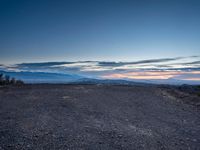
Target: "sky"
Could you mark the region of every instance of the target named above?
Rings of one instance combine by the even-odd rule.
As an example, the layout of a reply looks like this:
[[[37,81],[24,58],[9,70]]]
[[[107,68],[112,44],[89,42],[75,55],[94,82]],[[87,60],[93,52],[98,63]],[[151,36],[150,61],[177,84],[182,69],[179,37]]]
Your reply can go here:
[[[178,74],[171,72],[169,76],[167,71],[187,71],[194,74],[193,80],[200,80],[200,74],[192,71],[200,71],[200,57],[200,0],[58,0],[0,0],[0,64],[0,68],[4,68],[10,69],[18,66],[18,71],[22,69],[19,64],[26,63],[36,63],[49,62],[63,62],[72,63],[71,69],[74,64],[82,67],[78,73],[73,71],[70,73],[77,73],[85,75],[106,78],[137,78],[145,78],[150,79],[149,75],[154,74],[150,71],[162,71],[166,72],[156,77],[159,79],[168,79]],[[70,67],[63,63],[58,67],[66,68],[61,70],[45,67],[34,70],[43,71],[63,72]],[[85,67],[91,69],[85,71]],[[32,68],[28,68],[26,71],[32,70]],[[160,60],[156,62],[151,60]],[[142,73],[133,73],[137,71]],[[146,74],[142,72],[147,72],[148,78]]]

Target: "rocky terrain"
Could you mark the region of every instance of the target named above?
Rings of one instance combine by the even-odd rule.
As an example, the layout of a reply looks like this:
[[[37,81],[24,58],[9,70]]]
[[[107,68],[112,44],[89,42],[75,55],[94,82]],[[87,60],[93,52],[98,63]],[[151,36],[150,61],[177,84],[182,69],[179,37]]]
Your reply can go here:
[[[197,86],[153,86],[137,85],[133,86],[123,85],[76,85],[36,84],[34,85],[6,86],[0,88],[0,149],[4,150],[15,149],[21,150],[36,149],[66,149],[79,150],[77,149],[96,150],[100,149],[104,150],[129,149],[163,150],[165,149],[176,150],[196,150],[200,149],[200,88]]]

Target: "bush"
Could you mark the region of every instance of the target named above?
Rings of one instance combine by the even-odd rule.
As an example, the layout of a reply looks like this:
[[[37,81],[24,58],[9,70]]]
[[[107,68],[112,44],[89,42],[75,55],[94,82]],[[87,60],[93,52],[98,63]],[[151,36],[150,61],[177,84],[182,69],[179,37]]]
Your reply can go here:
[[[4,77],[3,74],[0,74],[0,85],[4,85],[5,83]]]
[[[16,84],[16,82],[15,78],[13,78],[10,80],[10,84]]]
[[[9,84],[10,82],[10,76],[6,75],[5,76],[5,80],[6,84]]]
[[[0,77],[0,85],[20,85],[24,84],[24,82],[20,80],[16,80],[15,78],[10,78],[10,76],[6,75],[4,76],[1,72]]]
[[[15,84],[18,85],[23,85],[24,83],[24,82],[20,80],[16,80]]]

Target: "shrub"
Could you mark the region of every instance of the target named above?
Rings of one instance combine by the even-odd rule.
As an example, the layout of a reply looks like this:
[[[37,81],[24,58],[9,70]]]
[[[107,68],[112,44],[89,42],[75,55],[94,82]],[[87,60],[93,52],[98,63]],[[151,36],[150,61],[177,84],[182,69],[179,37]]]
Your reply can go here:
[[[0,85],[4,85],[4,81],[5,82],[3,74],[0,74]]]
[[[10,76],[6,75],[5,76],[5,80],[6,84],[9,84],[10,82]]]
[[[10,84],[16,84],[16,82],[15,78],[13,78],[10,80]]]
[[[4,76],[1,72],[0,77],[0,85],[20,85],[24,84],[24,82],[20,80],[16,80],[15,78],[10,78],[10,76],[6,75]]]
[[[18,85],[23,85],[24,83],[24,82],[20,80],[16,80],[15,84]]]

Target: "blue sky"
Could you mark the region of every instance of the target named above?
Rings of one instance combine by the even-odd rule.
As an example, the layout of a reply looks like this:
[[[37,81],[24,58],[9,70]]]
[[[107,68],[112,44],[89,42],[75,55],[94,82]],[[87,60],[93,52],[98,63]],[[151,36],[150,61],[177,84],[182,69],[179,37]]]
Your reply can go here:
[[[200,0],[58,0],[0,0],[0,7],[0,69],[9,71],[18,71],[53,72],[73,74],[79,74],[85,76],[101,78],[144,79],[165,79],[200,80],[200,7]]]
[[[156,59],[160,58],[198,55],[200,50],[200,1],[196,0],[106,0],[62,0],[58,1],[46,0],[0,0],[0,49],[1,53],[0,58],[0,63],[38,62],[45,61],[83,61],[87,60],[116,61],[133,61],[147,59]]]

